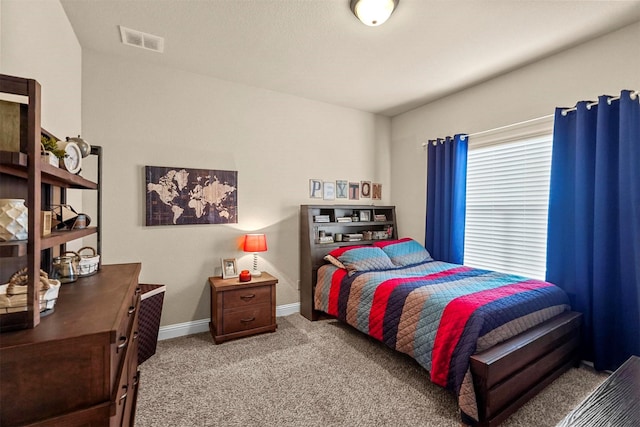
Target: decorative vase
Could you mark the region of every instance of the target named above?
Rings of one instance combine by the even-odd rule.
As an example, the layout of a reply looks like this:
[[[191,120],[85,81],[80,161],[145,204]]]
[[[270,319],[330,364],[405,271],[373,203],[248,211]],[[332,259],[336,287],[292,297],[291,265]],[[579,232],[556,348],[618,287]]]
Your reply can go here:
[[[0,199],[0,241],[5,241],[28,240],[28,210],[24,203],[25,199]]]

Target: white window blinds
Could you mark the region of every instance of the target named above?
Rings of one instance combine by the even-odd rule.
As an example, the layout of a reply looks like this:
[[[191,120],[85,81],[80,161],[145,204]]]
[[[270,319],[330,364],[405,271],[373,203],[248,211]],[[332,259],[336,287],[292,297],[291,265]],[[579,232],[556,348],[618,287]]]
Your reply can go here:
[[[465,244],[464,263],[469,266],[516,274],[544,280],[546,267],[546,246],[548,199],[552,143],[552,117],[541,120],[526,122],[470,137],[468,157]]]

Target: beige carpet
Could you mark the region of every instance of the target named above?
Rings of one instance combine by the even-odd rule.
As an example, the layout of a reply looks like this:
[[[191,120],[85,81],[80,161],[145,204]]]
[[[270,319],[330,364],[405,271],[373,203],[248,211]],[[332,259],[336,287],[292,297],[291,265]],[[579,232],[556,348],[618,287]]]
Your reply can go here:
[[[449,392],[428,382],[425,372],[416,362],[355,330],[334,320],[310,322],[298,314],[278,318],[278,331],[215,345],[208,333],[194,335],[159,342],[156,354],[141,366],[142,376],[136,416],[136,427],[159,426],[460,426],[455,399]],[[502,426],[554,426],[607,377],[603,374],[595,373],[588,368],[571,369],[508,419]]]

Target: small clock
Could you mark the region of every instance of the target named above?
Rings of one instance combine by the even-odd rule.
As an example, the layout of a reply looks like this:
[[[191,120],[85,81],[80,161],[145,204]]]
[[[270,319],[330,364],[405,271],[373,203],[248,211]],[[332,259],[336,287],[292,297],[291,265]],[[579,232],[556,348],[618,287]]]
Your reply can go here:
[[[58,146],[64,150],[65,154],[63,161],[63,164],[66,170],[67,170],[71,173],[76,174],[80,172],[82,165],[82,153],[79,147],[76,142],[70,141],[59,141]]]

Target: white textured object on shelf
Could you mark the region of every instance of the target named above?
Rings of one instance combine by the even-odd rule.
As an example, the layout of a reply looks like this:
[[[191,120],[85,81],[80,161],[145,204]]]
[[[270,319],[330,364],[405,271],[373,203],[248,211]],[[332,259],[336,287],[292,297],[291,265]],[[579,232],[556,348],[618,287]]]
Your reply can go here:
[[[0,199],[0,242],[5,241],[28,240],[28,210],[24,203],[24,199]]]

